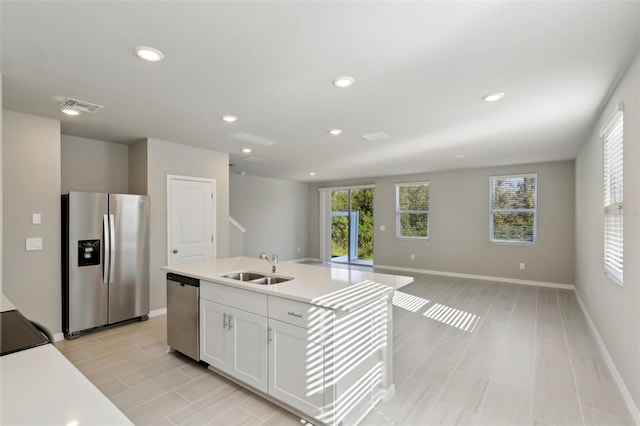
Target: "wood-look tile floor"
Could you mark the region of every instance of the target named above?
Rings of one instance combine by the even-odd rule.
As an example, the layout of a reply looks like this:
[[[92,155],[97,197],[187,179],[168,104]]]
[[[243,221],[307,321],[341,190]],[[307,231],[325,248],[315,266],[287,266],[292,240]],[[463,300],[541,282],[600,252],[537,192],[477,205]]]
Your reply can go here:
[[[415,275],[415,282],[397,291],[394,298],[394,379],[397,395],[390,402],[380,402],[363,421],[362,425],[492,425],[632,425],[633,421],[607,367],[572,291],[427,275]],[[166,316],[56,343],[57,347],[117,406],[137,425],[299,425],[299,418],[225,379],[178,353],[166,353]]]

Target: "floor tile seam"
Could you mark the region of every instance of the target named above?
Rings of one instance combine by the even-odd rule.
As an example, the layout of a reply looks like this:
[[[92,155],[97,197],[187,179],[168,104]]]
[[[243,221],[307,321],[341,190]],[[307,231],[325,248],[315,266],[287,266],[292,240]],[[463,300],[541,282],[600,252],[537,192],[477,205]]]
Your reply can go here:
[[[150,403],[168,394],[173,393],[187,402],[187,405],[177,410],[167,414],[165,417],[169,418],[168,417],[178,411],[189,406],[191,401],[189,401],[181,395],[172,389],[161,393],[150,399],[140,402],[129,408],[125,410],[120,410],[125,414],[129,413],[142,405]],[[115,401],[114,404],[115,406]]]
[[[476,414],[475,425],[477,426],[481,426],[479,422],[483,411],[485,406],[485,404],[487,397],[489,385],[491,382],[491,377],[487,378],[487,382],[484,393],[478,407],[478,412],[474,414]],[[510,324],[514,313],[513,311],[517,297],[520,291],[519,287],[516,296],[513,301],[512,308],[509,318],[508,324]],[[492,308],[498,298],[499,291],[494,298],[492,305],[489,310]],[[472,341],[475,340],[476,336],[472,337]],[[490,374],[493,375],[493,373]]]
[[[126,389],[119,391],[107,397],[111,402],[113,397],[119,394],[127,391],[133,388],[129,386],[125,383],[118,377],[117,377],[112,380],[116,380],[120,382]],[[101,393],[105,394],[104,393],[103,391],[99,389],[101,392]]]
[[[96,386],[105,382],[116,378],[120,378],[138,371],[138,367],[131,363],[127,360],[122,360],[113,364],[107,365],[109,366],[104,366],[99,369],[86,373],[82,371],[82,370],[78,368],[79,371]],[[115,374],[103,381],[98,381],[94,378],[90,378],[89,375],[93,374],[105,368],[110,368],[120,363],[127,363],[133,367],[134,369],[125,373],[119,374]]]
[[[580,413],[580,417],[583,425],[586,425],[586,420],[584,416],[584,405],[580,396],[580,392],[578,392],[577,379],[575,373],[575,369],[572,358],[573,357],[569,356],[569,364],[571,369],[571,373],[573,384],[575,391]],[[561,322],[564,336],[564,341],[568,355],[570,353],[570,349],[568,341],[568,338],[564,321],[562,314],[562,309],[558,292],[556,290],[555,294],[559,305]]]
[[[535,388],[536,358],[535,354],[536,352],[536,337],[538,333],[538,302],[539,290],[536,286],[535,309],[535,314],[533,320],[534,324],[533,341],[533,355],[531,358],[531,366],[530,364],[531,372],[530,396],[529,407],[529,418],[530,424],[534,424],[534,392]]]
[[[161,386],[157,382],[165,376],[169,375],[172,371],[176,371],[188,378],[189,380],[177,386],[171,388],[166,391],[176,391],[176,388],[184,385],[193,381],[194,379],[180,371],[176,369],[176,370],[169,371],[164,374],[160,376],[155,377],[140,383],[134,386],[130,386],[128,385],[118,378],[123,384],[129,388],[125,391],[131,390],[135,391],[138,388],[149,385],[153,385],[159,387]],[[178,393],[180,392],[175,392]]]
[[[235,406],[232,408],[237,408],[242,411],[246,413],[259,422],[264,423],[268,421],[269,419],[278,414],[278,410],[272,409],[272,413],[264,419],[262,419],[257,416],[248,410],[244,408],[239,404]]]
[[[162,374],[151,376],[153,377],[146,377],[145,380],[144,380],[133,385],[128,384],[127,382],[123,380],[124,383],[130,387],[133,388],[140,386],[147,383],[148,382],[161,378],[166,375],[170,373],[171,371],[178,370],[178,368],[177,367],[167,371],[163,371]],[[124,375],[117,376],[117,378],[122,378],[122,377],[141,372],[144,367],[142,368],[138,368],[134,371],[132,371]],[[189,377],[191,376],[189,376],[185,374],[185,376]]]
[[[128,339],[136,340],[142,337],[143,338],[147,340],[151,340],[149,338],[143,334],[134,334],[132,335],[122,336],[122,337],[106,340],[108,341],[103,341],[99,340],[102,346],[103,345],[114,345],[119,344]]]
[[[453,376],[459,368],[464,358],[468,352],[471,345],[476,338],[477,338],[478,334],[476,333],[469,341],[464,351],[461,356],[457,361],[454,367],[449,374],[446,380],[440,389],[434,400],[434,403],[427,412],[427,416],[431,413],[437,403],[445,403],[441,399],[442,395],[444,391],[451,381]],[[486,396],[486,388],[483,397],[479,405],[478,412],[478,418],[484,404],[484,400]],[[495,304],[497,298],[497,294],[493,297],[491,305],[487,311],[488,312]],[[477,424],[477,418],[476,421]]]
[[[87,369],[81,364],[78,365],[74,363],[77,369],[81,371],[84,374],[90,374],[104,368],[110,367],[121,362],[127,362],[132,365],[138,368],[138,366],[130,362],[129,358],[120,358],[122,359],[115,360],[102,364],[103,360],[98,359],[96,360],[90,360],[90,362],[97,362],[101,363],[100,365],[91,369]],[[120,376],[115,376],[118,377]]]

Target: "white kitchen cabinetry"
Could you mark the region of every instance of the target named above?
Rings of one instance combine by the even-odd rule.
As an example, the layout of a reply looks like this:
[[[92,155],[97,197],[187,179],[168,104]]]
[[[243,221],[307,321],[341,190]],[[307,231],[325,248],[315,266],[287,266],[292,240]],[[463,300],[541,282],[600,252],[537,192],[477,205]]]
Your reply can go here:
[[[390,362],[391,299],[388,292],[362,306],[349,310],[340,310],[230,286],[202,281],[200,295],[201,359],[217,370],[268,395],[270,399],[298,412],[313,421],[329,425],[354,425],[382,398],[388,397],[393,390]],[[350,291],[359,290],[351,286]]]
[[[242,290],[225,288],[216,284],[206,284],[214,287],[221,301],[229,303],[237,303],[237,306],[231,306],[201,297],[200,305],[201,343],[201,359],[216,368],[263,392],[267,392],[267,318],[239,308],[251,308],[256,301],[250,296],[242,301],[237,301],[236,296],[243,297]],[[208,294],[204,286],[204,296],[215,297]],[[263,301],[265,311],[266,309],[266,296]]]
[[[318,417],[324,413],[326,400],[330,399],[325,384],[325,374],[326,352],[323,336],[306,329],[276,320],[269,319],[269,394],[274,397],[314,417]]]

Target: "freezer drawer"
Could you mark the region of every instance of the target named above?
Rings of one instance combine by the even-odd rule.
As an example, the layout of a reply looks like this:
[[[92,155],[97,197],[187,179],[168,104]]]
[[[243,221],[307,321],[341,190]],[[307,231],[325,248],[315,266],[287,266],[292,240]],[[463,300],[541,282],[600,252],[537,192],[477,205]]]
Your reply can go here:
[[[175,274],[167,273],[167,344],[168,346],[197,361],[200,361],[199,344],[199,280],[189,277],[182,276]]]

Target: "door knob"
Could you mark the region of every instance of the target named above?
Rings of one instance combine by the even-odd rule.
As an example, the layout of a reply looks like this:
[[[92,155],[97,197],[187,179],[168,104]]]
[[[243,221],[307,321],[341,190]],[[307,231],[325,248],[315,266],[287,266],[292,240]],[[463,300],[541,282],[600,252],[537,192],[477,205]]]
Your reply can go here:
[[[172,252],[173,254],[177,254],[178,252],[178,250],[177,249],[173,249]]]

